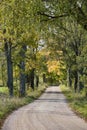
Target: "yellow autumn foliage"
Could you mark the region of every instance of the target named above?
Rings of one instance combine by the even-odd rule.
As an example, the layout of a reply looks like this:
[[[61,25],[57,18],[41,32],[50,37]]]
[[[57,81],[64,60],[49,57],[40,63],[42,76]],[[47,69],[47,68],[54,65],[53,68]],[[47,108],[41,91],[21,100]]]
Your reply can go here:
[[[59,70],[60,66],[60,65],[59,61],[54,61],[56,60],[52,61],[48,60],[50,61],[47,61],[48,72],[54,72]]]

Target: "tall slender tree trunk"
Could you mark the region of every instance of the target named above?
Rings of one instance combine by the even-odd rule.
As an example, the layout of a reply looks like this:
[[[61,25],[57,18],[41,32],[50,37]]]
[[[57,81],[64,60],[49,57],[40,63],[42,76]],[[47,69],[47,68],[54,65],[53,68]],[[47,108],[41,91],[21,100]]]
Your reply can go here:
[[[43,74],[43,83],[46,83],[46,76],[47,75]]]
[[[79,74],[77,62],[77,56],[80,56],[80,50],[79,52],[80,43],[75,41],[75,48],[74,49],[76,57],[75,58],[76,69],[75,72],[75,78],[74,87],[75,93],[77,90],[78,88],[79,90]]]
[[[76,69],[75,74],[74,79],[75,77],[74,85],[74,89],[76,93],[79,83],[79,79],[78,75],[79,77],[78,72]]]
[[[20,89],[19,93],[20,97],[21,97],[25,96],[26,92],[25,91],[26,87],[25,89],[26,85],[26,81],[25,68],[25,55],[26,49],[26,45],[22,45],[21,52],[20,50],[20,55],[21,59],[20,63],[19,67],[20,65]]]
[[[39,85],[39,77],[40,76],[36,75],[36,87],[40,86]]]
[[[31,82],[30,80],[31,84],[31,87],[34,91],[34,73],[35,69],[33,68],[31,71],[30,78],[31,76]]]
[[[11,42],[5,42],[5,51],[7,64],[7,77],[8,77],[7,81],[7,85],[9,89],[9,95],[12,96],[13,96],[13,70],[12,57],[12,52],[11,54],[12,49],[11,51],[12,47],[10,46],[12,46]]]
[[[68,67],[67,72],[67,86],[70,87],[72,86],[71,73],[70,67]]]

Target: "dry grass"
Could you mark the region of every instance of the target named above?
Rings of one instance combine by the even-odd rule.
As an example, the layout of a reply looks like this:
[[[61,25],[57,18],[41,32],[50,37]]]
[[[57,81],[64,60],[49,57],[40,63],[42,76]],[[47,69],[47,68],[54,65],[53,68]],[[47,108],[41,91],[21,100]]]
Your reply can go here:
[[[36,91],[31,91],[29,90],[26,97],[22,98],[16,97],[10,98],[7,93],[7,88],[5,92],[5,87],[3,91],[1,89],[0,96],[0,128],[2,124],[4,119],[14,110],[15,110],[22,106],[26,105],[31,102],[38,98],[42,93],[45,89],[45,85],[42,86],[41,86],[37,89],[34,90]]]

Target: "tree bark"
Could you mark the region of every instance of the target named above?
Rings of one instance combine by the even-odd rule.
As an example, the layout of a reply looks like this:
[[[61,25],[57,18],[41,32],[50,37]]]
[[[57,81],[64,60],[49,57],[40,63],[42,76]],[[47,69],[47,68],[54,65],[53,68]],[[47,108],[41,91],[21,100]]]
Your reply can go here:
[[[68,67],[67,72],[67,86],[70,87],[72,86],[71,73],[70,67]]]
[[[30,80],[31,84],[31,87],[34,91],[34,73],[35,69],[33,68],[31,71],[30,78],[31,76],[31,82]]]
[[[20,65],[20,87],[19,96],[21,97],[25,96],[26,92],[25,91],[26,87],[25,89],[26,85],[25,86],[26,81],[25,70],[25,55],[26,49],[26,45],[22,45],[21,52],[20,50],[20,55],[21,59],[20,63],[19,67]]]
[[[77,92],[78,84],[79,84],[79,80],[78,75],[79,77],[77,69],[75,72],[75,76],[74,87],[75,92]]]
[[[39,85],[39,77],[40,76],[36,75],[36,87],[40,86]]]
[[[12,96],[13,96],[13,68],[12,59],[12,55],[11,51],[12,53],[11,46],[12,46],[11,42],[5,42],[5,51],[7,64],[7,78],[8,76],[7,81],[7,85],[9,89],[9,95]]]
[[[47,75],[43,74],[43,83],[46,83],[46,76]]]

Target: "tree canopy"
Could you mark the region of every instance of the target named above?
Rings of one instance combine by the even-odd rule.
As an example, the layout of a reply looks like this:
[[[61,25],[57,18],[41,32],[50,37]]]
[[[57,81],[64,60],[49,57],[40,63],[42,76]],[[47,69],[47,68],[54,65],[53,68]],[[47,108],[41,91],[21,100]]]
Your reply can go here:
[[[52,84],[67,83],[68,86],[74,87],[75,93],[78,89],[80,91],[83,86],[86,86],[87,64],[86,52],[87,50],[87,35],[86,37],[87,29],[87,1],[85,0],[53,0],[55,1],[47,0],[21,0],[23,1],[15,0],[1,0],[0,3],[0,50],[1,58],[0,63],[3,76],[3,69],[5,69],[5,74],[7,73],[7,76],[5,75],[4,76],[6,80],[5,84],[9,89],[10,96],[14,96],[13,95],[14,86],[18,85],[20,96],[26,96],[27,83],[34,91],[35,81],[38,87],[39,77],[43,76],[44,81],[49,82]],[[18,81],[19,85],[16,83]],[[5,64],[5,66],[1,65]],[[4,80],[3,78],[0,80]],[[1,56],[4,55],[4,57]],[[6,58],[6,63],[5,61]]]

